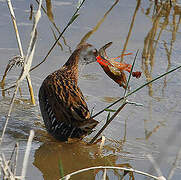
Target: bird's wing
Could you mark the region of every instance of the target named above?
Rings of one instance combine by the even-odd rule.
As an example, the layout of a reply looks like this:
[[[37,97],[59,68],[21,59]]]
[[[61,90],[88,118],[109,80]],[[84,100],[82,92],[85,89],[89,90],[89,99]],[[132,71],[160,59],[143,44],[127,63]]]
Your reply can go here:
[[[46,79],[45,83],[44,84],[46,91],[48,99],[48,103],[52,108],[52,110],[54,113],[57,121],[63,121],[71,124],[78,125],[82,122],[91,117],[86,103],[83,95],[81,91],[75,83],[66,79],[61,79],[59,75],[59,78],[53,77],[53,81],[51,76],[50,79]]]

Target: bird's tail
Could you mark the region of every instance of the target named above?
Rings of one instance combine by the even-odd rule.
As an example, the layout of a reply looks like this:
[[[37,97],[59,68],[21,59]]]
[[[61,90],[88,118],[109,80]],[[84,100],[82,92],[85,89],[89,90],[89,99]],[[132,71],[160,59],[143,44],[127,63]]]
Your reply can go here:
[[[96,127],[96,126],[99,122],[93,119],[88,119],[90,120],[87,120],[80,124],[79,127],[81,130],[88,133],[92,131],[92,129]]]

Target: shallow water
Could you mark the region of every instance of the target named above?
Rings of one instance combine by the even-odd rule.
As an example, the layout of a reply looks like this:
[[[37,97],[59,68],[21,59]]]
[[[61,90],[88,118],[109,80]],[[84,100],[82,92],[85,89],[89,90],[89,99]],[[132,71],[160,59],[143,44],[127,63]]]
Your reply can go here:
[[[158,175],[149,160],[146,155],[151,154],[157,163],[166,178],[173,165],[180,147],[181,108],[181,70],[172,73],[150,85],[142,89],[128,98],[131,101],[143,104],[142,108],[134,105],[126,105],[119,115],[115,118],[102,134],[106,137],[106,142],[100,155],[99,150],[99,143],[88,147],[85,142],[89,141],[103,125],[107,116],[107,111],[95,118],[100,122],[95,131],[81,142],[61,143],[56,141],[46,133],[42,120],[38,104],[37,94],[40,86],[44,78],[50,73],[57,69],[64,64],[70,55],[70,49],[74,50],[76,46],[80,41],[89,31],[93,29],[115,2],[111,0],[87,1],[80,11],[80,16],[68,29],[64,34],[68,47],[61,40],[63,47],[63,52],[58,45],[51,53],[46,62],[32,72],[30,72],[36,100],[36,106],[32,106],[29,100],[29,96],[26,81],[21,84],[22,93],[22,97],[18,94],[7,129],[2,147],[3,152],[9,157],[13,148],[15,142],[18,141],[20,150],[18,165],[18,172],[20,175],[27,140],[31,129],[35,129],[35,137],[32,145],[32,149],[28,166],[27,179],[42,179],[51,180],[60,178],[59,167],[60,160],[62,163],[65,175],[77,170],[93,166],[120,166],[129,167],[156,175]],[[126,49],[126,52],[132,52],[133,55],[125,57],[124,61],[131,64],[138,49],[139,53],[136,61],[135,70],[142,71],[142,75],[140,79],[132,78],[130,84],[132,90],[163,73],[180,65],[181,48],[181,32],[179,19],[181,14],[181,9],[179,5],[175,5],[169,12],[168,6],[163,6],[158,17],[154,11],[154,4],[152,1],[142,0],[135,14],[135,18]],[[91,35],[87,41],[98,48],[108,42],[113,41],[113,45],[108,50],[108,55],[114,57],[120,55],[123,49],[137,3],[135,0],[122,0],[108,13],[100,27]],[[85,68],[80,78],[79,85],[87,99],[87,102],[90,109],[94,108],[94,114],[119,98],[123,96],[124,90],[115,83],[106,75],[98,64],[94,63]],[[0,78],[2,78],[5,68],[9,59],[18,53],[16,41],[6,2],[0,0],[0,32],[1,36],[0,47],[1,60],[0,63]],[[51,24],[43,12],[38,27],[38,38],[35,55],[33,62],[33,66],[42,61],[46,53],[54,42],[54,38],[51,29]],[[13,4],[25,53],[33,21],[28,21],[30,2],[36,9],[37,5],[35,1],[18,1],[13,2]],[[62,31],[68,22],[76,7],[76,1],[52,1],[54,20],[56,24]],[[3,97],[0,95],[0,126],[3,127],[4,121],[8,111],[13,90],[12,90]],[[95,170],[79,174],[74,176],[73,179],[101,179],[103,170]],[[6,81],[6,87],[9,87],[17,78],[21,68],[14,68],[8,74]],[[175,180],[181,178],[181,161],[178,162],[173,178]],[[120,179],[120,172],[109,170],[107,176],[111,179]],[[134,174],[136,179],[144,179],[146,177]],[[129,179],[128,174],[124,179]],[[112,108],[116,109],[118,105]]]

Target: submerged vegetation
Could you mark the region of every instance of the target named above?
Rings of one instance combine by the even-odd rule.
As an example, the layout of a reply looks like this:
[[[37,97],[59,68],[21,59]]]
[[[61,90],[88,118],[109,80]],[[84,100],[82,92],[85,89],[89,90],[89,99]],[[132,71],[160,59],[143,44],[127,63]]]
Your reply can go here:
[[[133,102],[127,99],[132,95],[134,95],[139,91],[145,87],[148,87],[148,93],[150,97],[156,98],[153,92],[153,83],[159,79],[164,78],[164,84],[166,87],[168,74],[174,73],[181,68],[181,64],[177,64],[174,68],[171,68],[171,56],[173,51],[174,44],[181,20],[181,6],[175,1],[163,1],[151,1],[147,2],[150,6],[146,9],[142,8],[141,0],[137,0],[127,35],[121,55],[116,59],[110,58],[105,54],[107,56],[98,56],[98,62],[109,77],[120,85],[120,89],[124,90],[123,96],[118,98],[110,104],[103,107],[102,110],[94,109],[91,118],[94,118],[101,114],[108,114],[105,120],[105,124],[99,128],[93,138],[84,141],[86,147],[96,146],[97,151],[95,157],[102,159],[106,159],[103,154],[105,143],[108,137],[100,136],[115,118],[130,104],[133,106],[143,106],[143,104],[139,102]],[[52,0],[46,0],[46,8],[42,5],[42,1],[35,0],[38,5],[37,13],[34,13],[34,8],[31,4],[30,17],[31,20],[33,16],[33,25],[29,44],[26,55],[24,55],[14,11],[10,0],[7,0],[7,4],[9,8],[15,32],[19,50],[19,54],[12,58],[11,59],[5,69],[1,82],[2,97],[10,96],[6,93],[11,89],[15,89],[10,102],[9,110],[6,116],[1,135],[0,142],[0,151],[1,179],[26,179],[27,166],[31,148],[31,144],[35,135],[33,130],[30,131],[30,135],[27,143],[27,147],[23,161],[21,175],[17,175],[19,143],[15,143],[14,149],[9,160],[5,157],[5,153],[2,147],[7,129],[8,124],[17,95],[18,91],[21,93],[21,85],[23,80],[26,79],[28,85],[31,103],[31,105],[36,105],[36,99],[34,96],[34,90],[32,84],[30,74],[41,65],[48,60],[49,56],[53,51],[57,44],[63,52],[65,45],[70,53],[72,52],[71,47],[67,42],[64,33],[77,21],[79,21],[79,12],[83,5],[86,6],[85,0],[79,0],[70,18],[62,31],[58,28],[54,19],[54,14],[52,8]],[[107,160],[108,164],[95,165],[94,167],[84,168],[75,172],[66,174],[64,170],[64,162],[59,157],[59,161],[57,164],[61,179],[69,179],[76,174],[86,171],[93,170],[95,176],[101,172],[102,172],[101,179],[105,179],[109,176],[108,172],[110,168],[115,171],[113,176],[123,179],[127,176],[131,179],[135,179],[135,174],[141,174],[157,180],[172,179],[175,170],[178,164],[181,154],[181,150],[179,150],[172,168],[167,176],[162,173],[159,166],[152,155],[146,155],[150,163],[154,168],[157,173],[157,176],[138,170],[127,164],[119,164],[116,166]],[[131,65],[124,61],[124,56],[128,48],[128,44],[132,35],[135,21],[137,14],[140,9],[152,22],[152,26],[144,39],[144,45],[143,50],[138,49]],[[41,16],[41,13],[45,13],[50,21],[52,34],[55,40],[40,63],[32,67],[32,63],[36,47],[36,42],[39,37],[37,26]],[[156,58],[156,51],[159,43],[162,43],[167,56],[167,67],[166,72],[158,74],[154,79],[152,75]],[[78,44],[85,42],[97,32],[109,14],[120,2],[119,0],[115,0],[111,5],[103,16],[94,27],[83,36]],[[15,83],[10,85],[9,87],[6,87],[6,80],[10,71],[18,66],[21,67],[21,72]],[[133,77],[139,78],[141,75],[146,77],[146,82],[134,89],[130,91],[130,83]],[[172,33],[169,43],[164,40],[160,41],[161,37],[165,30]],[[133,71],[137,62],[139,52],[142,56],[141,63],[142,71]],[[70,140],[67,144],[62,144],[68,148],[72,145],[72,149],[75,143]],[[125,71],[130,72],[127,78]],[[60,40],[61,38],[64,44],[62,44]],[[114,105],[118,106],[113,109]],[[170,17],[172,17],[172,21],[170,21]],[[119,84],[117,79],[119,76]],[[153,131],[156,131],[156,127]]]

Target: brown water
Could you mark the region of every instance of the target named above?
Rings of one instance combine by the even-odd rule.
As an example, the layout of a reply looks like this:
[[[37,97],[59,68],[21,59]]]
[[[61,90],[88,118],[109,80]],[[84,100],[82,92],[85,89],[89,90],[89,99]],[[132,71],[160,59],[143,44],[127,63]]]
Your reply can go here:
[[[48,58],[46,62],[32,72],[30,72],[36,99],[36,107],[30,104],[28,91],[26,81],[22,82],[22,97],[18,94],[6,132],[2,149],[5,154],[9,157],[16,140],[20,145],[20,149],[18,165],[18,172],[21,171],[23,157],[25,151],[27,138],[31,129],[35,130],[36,136],[33,142],[32,149],[28,166],[27,179],[41,179],[52,180],[60,178],[59,169],[59,163],[61,159],[65,175],[74,171],[87,167],[105,165],[130,167],[157,175],[157,174],[151,163],[146,156],[151,153],[166,178],[173,165],[178,151],[181,145],[180,139],[181,119],[181,69],[167,76],[144,88],[128,98],[131,101],[142,103],[144,107],[137,107],[133,105],[127,105],[106,129],[102,134],[107,138],[101,156],[98,152],[99,144],[88,146],[84,143],[90,140],[103,125],[107,116],[107,111],[95,118],[101,123],[96,127],[96,131],[86,138],[85,141],[70,143],[71,144],[57,142],[47,134],[42,121],[37,98],[38,90],[43,80],[47,75],[60,67],[67,59],[70,55],[69,49],[61,40],[63,47],[63,52],[58,45]],[[132,52],[134,55],[125,57],[124,61],[128,63],[132,63],[135,53],[139,48],[139,53],[136,62],[135,69],[143,72],[141,79],[136,79],[132,78],[130,84],[132,90],[150,80],[167,71],[180,65],[181,49],[181,31],[180,26],[181,8],[178,4],[171,8],[167,5],[163,5],[161,10],[158,10],[159,4],[155,9],[153,1],[143,0],[138,5],[136,0],[120,0],[115,6],[107,15],[98,29],[91,35],[87,41],[98,48],[109,41],[113,41],[113,45],[109,48],[108,53],[111,56],[119,56],[121,53],[127,38],[127,42],[126,52]],[[89,65],[85,69],[79,80],[80,87],[87,98],[87,102],[91,110],[94,106],[94,114],[123,95],[124,91],[108,77],[97,63]],[[87,0],[84,5],[77,20],[69,27],[64,36],[68,45],[73,50],[80,41],[89,31],[93,29],[111,7],[115,1],[105,0]],[[0,3],[0,52],[1,56],[0,65],[0,76],[2,77],[8,61],[11,57],[18,54],[16,41],[6,2],[2,0]],[[54,42],[54,38],[50,27],[52,26],[46,15],[42,12],[42,17],[38,25],[38,40],[33,65],[35,65],[43,59],[46,53]],[[25,52],[28,43],[32,22],[28,20],[30,3],[37,7],[36,1],[15,1],[13,4],[15,11],[22,42]],[[52,1],[54,18],[56,25],[62,30],[75,10],[77,2],[72,0],[68,1],[57,1]],[[2,127],[9,108],[10,99],[13,91],[9,91],[5,98],[0,95],[0,125]],[[73,179],[101,179],[103,170],[95,170],[86,172],[73,177]],[[6,87],[9,87],[18,77],[19,69],[15,68],[8,75],[6,82]],[[180,160],[174,174],[173,179],[181,179],[181,162]],[[109,170],[108,175],[109,179],[120,179],[120,172]],[[146,177],[134,174],[136,179],[144,179]],[[130,33],[130,37],[126,38],[132,21],[132,27]],[[124,179],[129,179],[128,174]],[[117,105],[112,109],[116,109]]]

